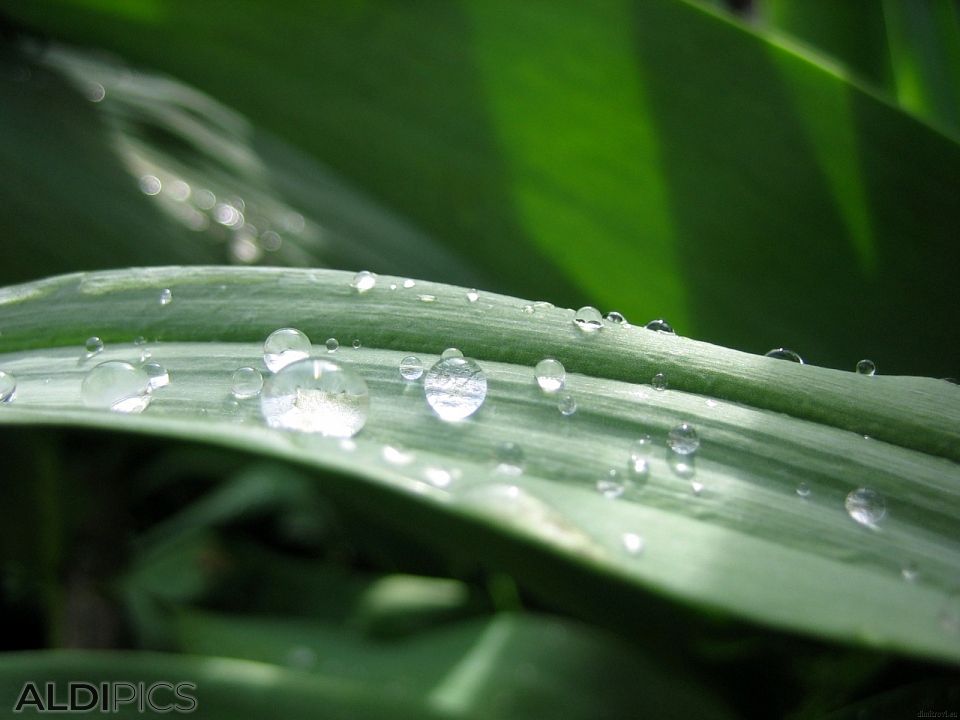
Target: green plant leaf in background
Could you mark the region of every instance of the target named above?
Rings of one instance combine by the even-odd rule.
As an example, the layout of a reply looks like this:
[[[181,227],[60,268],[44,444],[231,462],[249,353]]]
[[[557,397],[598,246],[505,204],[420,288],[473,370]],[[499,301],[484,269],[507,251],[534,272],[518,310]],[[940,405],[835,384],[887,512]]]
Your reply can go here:
[[[615,308],[635,320],[666,314],[685,334],[756,352],[788,343],[815,363],[847,368],[866,355],[890,372],[955,375],[960,323],[942,321],[958,304],[951,269],[958,264],[956,188],[960,155],[956,141],[918,121],[809,54],[798,54],[778,39],[684,1],[523,4],[471,2],[398,6],[391,3],[246,5],[241,13],[230,3],[61,1],[54,13],[34,5],[6,5],[9,14],[60,39],[111,48],[130,61],[165,70],[205,90],[330,166],[495,279],[490,288]]]

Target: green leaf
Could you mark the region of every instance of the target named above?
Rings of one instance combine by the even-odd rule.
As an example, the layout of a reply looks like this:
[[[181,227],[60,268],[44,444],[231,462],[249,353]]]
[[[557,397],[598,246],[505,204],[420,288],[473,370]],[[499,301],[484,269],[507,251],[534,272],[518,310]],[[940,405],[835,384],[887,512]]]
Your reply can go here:
[[[872,357],[886,372],[959,376],[960,322],[956,323],[959,205],[960,153],[956,138],[943,135],[777,36],[744,27],[695,4],[678,0],[529,3],[504,2],[319,4],[300,2],[250,6],[239,14],[230,3],[62,0],[54,6],[6,2],[8,13],[60,38],[110,48],[133,62],[163,69],[217,97],[330,166],[495,279],[491,289],[619,310],[635,321],[665,316],[687,334],[756,353],[786,344],[816,363],[851,369],[861,357]]]
[[[0,291],[0,368],[18,377],[17,399],[0,408],[0,423],[30,426],[58,425],[148,434],[220,445],[331,471],[322,486],[333,498],[363,509],[371,518],[418,533],[452,556],[466,555],[516,575],[524,588],[571,612],[645,628],[637,603],[658,614],[656,597],[808,635],[953,661],[960,655],[953,624],[960,553],[955,530],[960,511],[960,388],[942,381],[922,378],[867,376],[753,356],[684,338],[609,323],[596,334],[583,334],[572,321],[573,311],[539,306],[525,313],[526,301],[485,293],[471,304],[464,289],[420,281],[414,288],[389,289],[398,279],[381,276],[374,290],[357,294],[345,273],[267,269],[158,268],[72,275]],[[334,357],[363,375],[373,395],[368,423],[353,443],[269,430],[261,424],[257,401],[232,405],[229,394],[233,369],[262,363],[262,338],[279,326],[297,326],[318,341],[331,335],[345,341]],[[431,413],[417,384],[403,382],[397,370],[400,358],[414,352],[429,365],[447,345],[479,359],[491,385],[484,407],[467,422],[446,424]],[[147,347],[172,377],[141,416],[95,411],[82,407],[79,383],[90,366],[107,359],[137,360],[142,348],[129,341],[140,334],[154,341]],[[606,499],[595,488],[611,467],[626,475],[630,446],[641,432],[656,438],[649,481],[636,483],[618,500]],[[568,370],[567,389],[580,408],[568,418],[533,383],[532,365],[548,354],[561,360]],[[869,486],[885,496],[889,516],[876,528],[857,524],[844,511],[844,497],[858,486]],[[667,430],[686,420],[699,430],[703,444],[695,463],[681,464],[663,448]],[[518,477],[496,472],[493,456],[498,442],[517,441],[526,453],[526,470]],[[81,342],[96,332],[108,345],[94,360],[85,357]],[[403,446],[416,458],[404,466],[383,456],[384,445]],[[646,550],[638,556],[624,548],[624,533],[642,535]],[[656,392],[648,383],[655,372],[665,372],[671,389]],[[911,563],[920,571],[914,583],[900,576]],[[160,288],[172,288],[173,303],[160,305]],[[795,493],[801,481],[811,490],[807,499]]]

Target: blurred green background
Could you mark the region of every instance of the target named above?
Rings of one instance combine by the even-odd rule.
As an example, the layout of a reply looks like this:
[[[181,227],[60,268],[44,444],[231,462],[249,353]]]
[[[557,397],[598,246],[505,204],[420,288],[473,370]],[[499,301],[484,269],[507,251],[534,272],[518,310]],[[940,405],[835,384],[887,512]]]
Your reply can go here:
[[[75,270],[159,264],[231,263],[363,269],[460,284],[573,307],[589,303],[638,323],[665,316],[681,334],[755,353],[787,345],[811,363],[849,370],[865,356],[886,373],[960,377],[960,243],[960,6],[952,0],[766,0],[701,3],[680,0],[351,2],[220,0],[1,0],[0,5],[0,196],[4,237],[3,285]],[[944,708],[958,705],[945,684],[920,682],[944,671],[904,660],[774,635],[657,604],[636,610],[681,631],[673,644],[635,624],[627,629],[527,595],[522,584],[440,544],[411,538],[395,523],[370,522],[368,507],[329,497],[299,470],[201,448],[66,434],[14,434],[4,441],[10,467],[28,468],[25,480],[4,482],[3,598],[7,648],[140,648],[259,661],[276,668],[272,687],[256,685],[264,665],[234,667],[239,684],[190,659],[174,669],[140,655],[98,672],[201,675],[211,689],[204,717],[234,717],[240,711],[335,717],[496,717],[794,716],[887,717],[926,698]],[[90,658],[65,654],[35,667],[0,665],[3,693],[33,673],[69,677]]]

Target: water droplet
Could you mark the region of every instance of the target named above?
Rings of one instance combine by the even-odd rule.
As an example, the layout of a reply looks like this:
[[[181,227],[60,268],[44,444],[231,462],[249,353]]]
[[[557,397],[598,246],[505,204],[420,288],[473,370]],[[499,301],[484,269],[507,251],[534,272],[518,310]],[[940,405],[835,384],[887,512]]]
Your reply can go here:
[[[874,362],[868,359],[863,359],[858,362],[856,366],[856,372],[862,375],[873,376],[876,372],[876,366]]]
[[[636,457],[631,457],[628,467],[630,477],[636,481],[645,481],[649,475],[649,464],[648,459]]]
[[[161,364],[154,362],[143,363],[141,367],[148,377],[147,388],[150,393],[159,388],[164,387],[170,384],[170,379],[168,371]]]
[[[568,394],[560,397],[557,402],[557,406],[560,413],[564,416],[570,416],[576,413],[577,409],[577,403],[575,398]]]
[[[628,468],[634,477],[645,478],[649,475],[649,458],[653,448],[652,438],[648,435],[644,434],[639,437],[631,446],[629,456]]]
[[[426,374],[424,381],[425,394],[427,402],[438,416],[445,421],[456,421],[466,418],[478,410],[484,402],[487,391],[487,379],[481,368],[474,360],[460,357],[452,357],[440,360],[432,366]]]
[[[104,344],[100,338],[96,336],[90,336],[85,343],[85,349],[88,356],[91,356],[97,354],[103,350]]]
[[[553,358],[545,358],[538,363],[535,368],[535,378],[540,388],[545,392],[550,393],[555,392],[563,388],[565,383],[565,368],[559,361]]]
[[[588,333],[596,332],[602,328],[602,316],[599,310],[590,306],[583,306],[575,313],[574,321],[577,327],[582,331]]]
[[[433,485],[440,488],[444,488],[450,485],[455,476],[460,474],[441,467],[429,467],[424,469],[424,477]]]
[[[123,361],[107,361],[96,366],[89,371],[82,381],[81,392],[84,404],[89,407],[103,408],[125,413],[140,413],[150,404],[149,385],[150,378],[145,370]]]
[[[645,325],[645,329],[666,334],[674,335],[676,333],[669,322],[661,318],[650,321]]]
[[[352,341],[352,345],[353,349],[357,350],[361,348],[362,347],[362,343],[359,339],[355,339]]]
[[[403,358],[399,364],[399,372],[403,380],[414,381],[420,378],[423,374],[423,364],[419,358],[411,355]]]
[[[901,575],[905,581],[912,583],[916,581],[919,575],[918,565],[911,561],[905,564],[901,569]]]
[[[337,339],[331,337],[326,340],[325,345],[326,349],[328,353],[332,353],[336,352],[339,347],[339,343]]]
[[[435,295],[429,294],[419,294],[417,297],[421,302],[430,303],[436,302],[437,298]]]
[[[262,374],[256,368],[250,367],[242,367],[233,372],[231,391],[234,397],[240,399],[245,399],[257,396],[261,391],[263,384]]]
[[[695,496],[700,496],[704,489],[704,485],[697,481],[691,481],[691,490]]]
[[[476,289],[469,289],[466,294],[466,298],[469,303],[474,303],[478,301],[480,296]]]
[[[350,285],[359,293],[364,293],[374,288],[377,281],[377,275],[365,270],[356,273]]]
[[[16,395],[17,383],[15,376],[0,369],[0,403],[4,404],[12,402]]]
[[[638,555],[643,552],[645,545],[644,539],[639,535],[635,533],[624,533],[621,538],[624,549],[631,555]]]
[[[161,289],[160,298],[160,302],[161,306],[165,306],[170,304],[172,302],[173,298],[172,290],[168,288]]]
[[[550,302],[546,301],[536,301],[532,304],[535,310],[543,310],[554,309],[555,306]]]
[[[506,441],[498,444],[495,451],[496,469],[497,473],[514,476],[522,475],[525,462],[525,456],[522,448],[519,444],[510,441]]]
[[[773,349],[764,354],[765,356],[777,359],[785,360],[797,363],[802,365],[804,362],[800,355],[789,349],[780,347]]]
[[[366,422],[369,408],[369,390],[362,377],[352,370],[325,359],[305,359],[285,366],[265,382],[261,396],[261,408],[263,416],[270,427],[314,433],[343,438],[351,437],[361,430]]]
[[[294,328],[282,328],[271,333],[267,338],[264,344],[264,362],[270,371],[275,372],[292,363],[309,357],[311,350],[311,344],[309,338],[302,332]]]
[[[398,285],[396,283],[392,283],[388,286],[391,291],[395,291],[397,289]]]
[[[611,499],[615,499],[621,496],[626,491],[626,486],[619,474],[615,469],[610,469],[606,476],[597,481],[596,486],[597,491],[606,498]]]
[[[139,185],[140,189],[144,194],[152,196],[159,194],[162,188],[161,181],[156,176],[150,175],[144,175],[139,180]]]
[[[410,279],[405,279],[402,284],[403,288],[408,289],[415,287],[416,283],[414,280]]]
[[[149,360],[152,356],[152,352],[147,348],[143,348],[140,353],[139,358],[140,363],[144,363]]]
[[[699,449],[700,443],[699,435],[693,426],[688,423],[682,423],[669,431],[667,439],[667,445],[673,452],[682,455],[689,455],[694,453]]]
[[[850,492],[845,499],[845,508],[850,517],[859,524],[870,527],[874,527],[886,516],[886,503],[883,497],[877,492],[869,488],[861,487]]]
[[[660,391],[667,389],[668,385],[667,379],[664,373],[657,372],[652,378],[651,383],[655,390]]]
[[[606,315],[606,319],[610,322],[617,325],[628,325],[628,324],[624,316],[620,313],[616,311],[611,311]]]
[[[802,498],[806,498],[810,496],[811,492],[809,485],[805,482],[800,482],[796,488],[796,494]]]
[[[456,358],[460,358],[464,357],[463,353],[457,348],[450,347],[444,350],[441,355],[442,359]]]
[[[522,313],[527,314],[533,314],[535,311],[534,307],[531,303],[526,305],[522,306],[521,311]]]
[[[413,454],[398,446],[384,445],[381,451],[382,456],[386,462],[394,465],[403,466],[410,464],[415,459]]]

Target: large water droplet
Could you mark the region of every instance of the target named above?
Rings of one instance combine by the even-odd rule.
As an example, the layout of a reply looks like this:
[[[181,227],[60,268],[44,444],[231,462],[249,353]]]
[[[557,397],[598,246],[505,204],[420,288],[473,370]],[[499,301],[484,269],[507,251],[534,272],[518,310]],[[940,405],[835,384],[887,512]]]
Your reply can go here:
[[[862,375],[873,376],[876,372],[876,366],[874,362],[868,359],[863,359],[858,362],[856,366],[856,372]]]
[[[699,435],[693,426],[688,423],[682,423],[669,431],[667,439],[667,445],[673,452],[682,455],[689,455],[694,453],[699,449],[700,443]]]
[[[102,351],[104,347],[103,341],[98,336],[90,336],[85,343],[85,349],[88,356],[92,356]]]
[[[764,354],[765,356],[777,359],[785,360],[797,363],[801,365],[805,363],[799,354],[789,349],[780,347],[773,349]]]
[[[343,438],[351,437],[361,430],[366,422],[369,408],[369,390],[362,377],[352,370],[325,359],[304,359],[286,366],[265,382],[261,396],[261,409],[266,422],[270,427],[314,433]]]
[[[339,341],[335,338],[331,337],[326,340],[325,345],[326,349],[328,353],[332,353],[336,352],[339,347]]]
[[[487,391],[487,379],[481,368],[474,360],[460,357],[453,357],[440,360],[432,366],[425,376],[424,385],[426,400],[437,415],[445,421],[456,421],[468,417],[478,410],[484,402]]]
[[[15,376],[4,371],[0,371],[0,403],[7,403],[12,402],[16,395],[17,383]]]
[[[442,359],[456,358],[460,358],[464,357],[462,351],[457,348],[452,347],[444,350],[441,355]]]
[[[599,310],[591,306],[584,306],[577,311],[574,318],[575,325],[582,331],[588,333],[596,332],[602,328],[602,316]]]
[[[151,392],[165,386],[170,385],[170,377],[168,372],[165,367],[156,362],[145,362],[141,367],[148,377],[148,391]]]
[[[399,373],[404,380],[410,381],[414,381],[420,378],[423,374],[423,364],[419,358],[411,355],[403,358],[399,364]]]
[[[845,508],[850,517],[859,524],[870,527],[874,527],[886,516],[886,503],[883,497],[877,492],[869,488],[861,487],[850,492],[845,499]]]
[[[350,285],[359,293],[363,293],[368,291],[375,287],[377,280],[376,275],[368,271],[359,271],[354,277]]]
[[[668,382],[665,373],[657,372],[653,377],[651,381],[653,388],[658,391],[662,391],[668,388]]]
[[[101,408],[126,413],[140,413],[150,404],[149,384],[150,378],[145,370],[123,361],[109,361],[100,364],[91,369],[82,381],[81,392],[84,404],[89,407]]]
[[[525,462],[525,456],[522,447],[514,442],[506,441],[498,444],[495,451],[496,468],[496,472],[507,475],[514,476],[522,475]]]
[[[614,469],[610,469],[606,476],[597,481],[596,486],[597,491],[606,498],[611,499],[615,499],[623,495],[626,489],[626,484],[620,476],[619,472]]]
[[[250,367],[242,367],[233,372],[231,390],[234,397],[238,399],[245,399],[257,396],[261,391],[263,384],[262,374],[256,368]]]
[[[675,332],[671,325],[665,320],[661,318],[650,321],[645,325],[645,329],[666,334],[674,335]]]
[[[624,549],[631,555],[638,555],[642,553],[645,545],[644,539],[639,535],[635,533],[624,533],[621,539]]]
[[[558,391],[564,387],[565,379],[565,368],[559,361],[553,358],[545,358],[538,363],[535,368],[535,378],[540,388],[545,392],[550,393]]]
[[[311,350],[311,344],[309,338],[302,332],[294,328],[282,328],[271,333],[267,338],[264,344],[264,362],[269,370],[275,373],[287,365],[309,357]]]
[[[558,397],[557,405],[559,412],[564,416],[571,416],[577,412],[577,402],[575,398],[568,394]]]
[[[161,289],[160,298],[160,302],[161,306],[165,306],[170,304],[172,302],[173,298],[172,290],[168,288]]]

